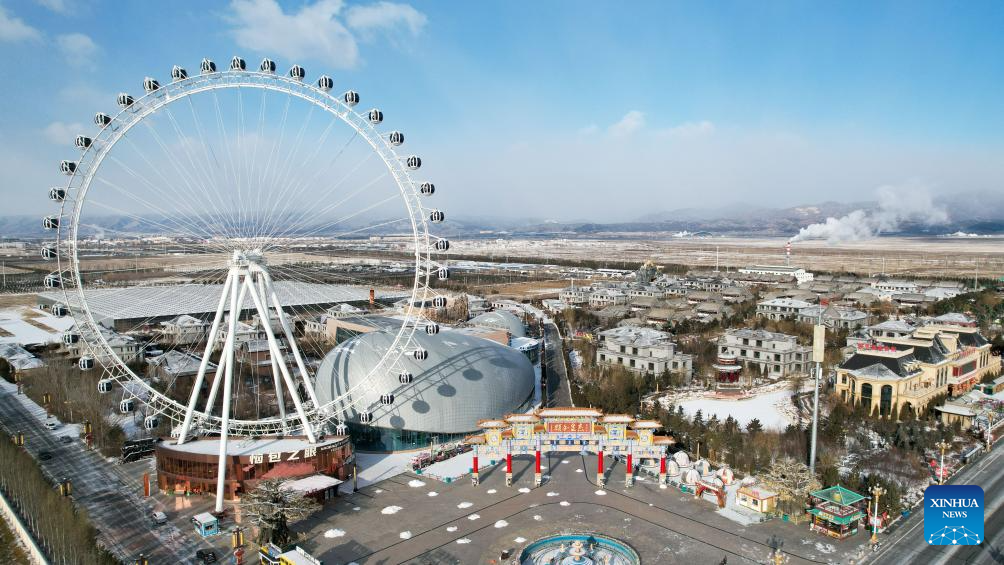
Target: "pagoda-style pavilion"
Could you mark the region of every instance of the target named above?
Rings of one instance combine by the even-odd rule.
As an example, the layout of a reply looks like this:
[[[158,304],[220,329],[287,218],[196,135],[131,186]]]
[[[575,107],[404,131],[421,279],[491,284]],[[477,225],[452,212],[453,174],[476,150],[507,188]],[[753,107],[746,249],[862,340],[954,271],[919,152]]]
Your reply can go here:
[[[672,437],[654,435],[661,425],[655,420],[638,420],[628,415],[605,415],[601,410],[590,408],[541,408],[532,413],[508,415],[500,419],[483,420],[477,423],[484,433],[467,437],[464,441],[474,447],[472,483],[478,484],[478,457],[487,457],[493,460],[506,460],[506,484],[512,483],[512,455],[535,454],[535,485],[542,484],[541,453],[567,451],[576,452],[585,451],[597,454],[597,483],[602,486],[605,482],[603,458],[604,454],[625,456],[626,460],[626,486],[632,486],[634,478],[634,464],[644,459],[660,460],[660,484],[665,484],[667,447],[675,443]]]
[[[816,491],[811,493],[807,512],[812,515],[810,526],[810,530],[819,532],[838,539],[844,539],[855,534],[859,523],[865,516],[867,500],[865,496],[838,485]]]

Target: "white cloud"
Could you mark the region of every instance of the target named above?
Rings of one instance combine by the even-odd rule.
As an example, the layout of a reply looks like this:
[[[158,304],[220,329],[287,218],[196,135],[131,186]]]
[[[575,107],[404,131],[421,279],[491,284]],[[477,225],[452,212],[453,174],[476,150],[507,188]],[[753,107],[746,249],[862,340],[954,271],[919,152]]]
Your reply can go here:
[[[590,124],[579,129],[577,133],[584,136],[587,135],[591,135],[596,133],[599,131],[599,127],[595,124]]]
[[[66,145],[72,144],[76,136],[84,132],[84,126],[79,123],[65,123],[60,121],[56,121],[44,128],[43,133],[48,140],[55,144]]]
[[[70,33],[72,34],[59,35],[56,39],[56,43],[62,55],[71,66],[87,68],[94,68],[95,64],[93,59],[100,49],[96,43],[87,35],[80,33]]]
[[[682,137],[692,137],[709,135],[715,132],[715,126],[712,122],[705,120],[695,122],[686,122],[669,128],[660,132],[664,135]]]
[[[384,2],[345,9],[342,0],[318,0],[288,13],[274,0],[232,0],[229,21],[233,26],[231,33],[239,46],[272,55],[277,55],[292,60],[313,59],[338,68],[353,68],[359,63],[359,50],[356,36],[349,28],[364,36],[379,31],[387,31],[403,27],[416,35],[427,21],[424,15],[408,5]]]
[[[67,14],[69,11],[65,0],[35,0],[36,3],[54,12],[62,14]]]
[[[608,131],[611,135],[618,136],[627,136],[643,128],[645,124],[645,118],[642,112],[635,110],[631,110],[620,120],[609,127]]]
[[[41,32],[27,24],[22,20],[8,13],[3,6],[0,6],[0,41],[13,42],[25,41],[30,40],[35,41],[40,40],[42,36]]]
[[[407,28],[413,36],[417,35],[427,22],[427,17],[409,5],[383,1],[363,6],[354,6],[348,9],[346,16],[346,22],[348,26],[360,32],[366,32],[380,30],[392,30],[400,26]]]

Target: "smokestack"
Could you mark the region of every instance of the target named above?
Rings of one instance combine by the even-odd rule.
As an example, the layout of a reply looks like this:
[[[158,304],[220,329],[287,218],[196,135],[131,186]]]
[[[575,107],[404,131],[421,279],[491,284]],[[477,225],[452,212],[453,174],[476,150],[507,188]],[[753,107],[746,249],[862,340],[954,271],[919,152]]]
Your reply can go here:
[[[369,291],[369,304],[372,308],[375,304],[375,289],[371,288]]]

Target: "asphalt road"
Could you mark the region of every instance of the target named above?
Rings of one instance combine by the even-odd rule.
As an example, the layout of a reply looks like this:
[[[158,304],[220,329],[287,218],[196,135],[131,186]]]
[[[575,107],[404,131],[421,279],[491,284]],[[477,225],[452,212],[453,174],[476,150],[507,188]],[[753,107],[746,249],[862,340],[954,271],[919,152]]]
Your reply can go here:
[[[60,443],[59,437],[70,433],[65,425],[52,431],[45,429],[37,415],[30,412],[10,390],[0,389],[0,425],[8,435],[21,430],[26,434],[26,450],[36,458],[40,451],[48,451],[54,455],[50,460],[38,462],[43,471],[54,483],[68,477],[72,483],[74,503],[86,510],[94,526],[99,532],[98,541],[123,561],[130,563],[141,554],[147,556],[152,565],[187,563],[194,555],[196,547],[173,525],[154,526],[150,516],[151,512],[138,495],[137,489],[127,487],[126,477],[112,464],[95,451],[87,450],[79,440],[69,444]]]
[[[934,565],[991,564],[1004,564],[1004,514],[1000,510],[1004,497],[1004,445],[998,444],[993,451],[975,462],[948,481],[952,484],[973,484],[981,486],[985,491],[984,512],[985,521],[984,542],[980,545],[958,546],[929,545],[925,543],[922,506],[885,541],[880,534],[881,547],[869,562],[878,565],[890,565],[906,563],[922,563]]]
[[[546,407],[563,407],[572,405],[562,340],[554,323],[544,324],[544,329],[546,341],[545,361],[547,369],[547,397]]]

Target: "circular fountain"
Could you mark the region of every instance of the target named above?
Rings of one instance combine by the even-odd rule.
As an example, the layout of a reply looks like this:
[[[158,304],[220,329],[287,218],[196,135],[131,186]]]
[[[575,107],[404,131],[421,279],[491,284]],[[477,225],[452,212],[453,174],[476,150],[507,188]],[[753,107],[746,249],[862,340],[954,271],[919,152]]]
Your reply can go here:
[[[521,552],[519,561],[520,565],[640,565],[641,561],[637,553],[625,543],[598,535],[597,534],[563,534],[542,538],[531,543]]]

